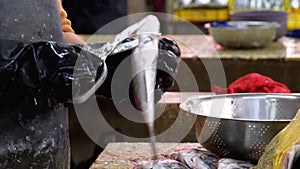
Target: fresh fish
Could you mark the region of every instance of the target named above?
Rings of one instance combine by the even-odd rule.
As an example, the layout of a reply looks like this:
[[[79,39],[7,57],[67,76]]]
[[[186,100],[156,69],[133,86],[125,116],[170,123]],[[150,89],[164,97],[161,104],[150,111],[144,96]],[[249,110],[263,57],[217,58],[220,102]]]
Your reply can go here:
[[[137,33],[139,41],[139,46],[134,49],[131,62],[132,62],[133,92],[135,105],[137,105],[137,109],[139,109],[142,113],[145,121],[149,130],[150,139],[153,152],[153,159],[156,159],[155,137],[154,128],[154,93],[156,81],[156,71],[158,55],[158,41],[159,29],[160,25],[158,19],[154,16],[151,15],[147,17],[147,21],[139,28]]]
[[[249,168],[254,167],[254,164],[249,163],[251,162],[237,160],[233,159],[225,158],[223,158],[219,160],[218,165],[218,169],[251,169]]]
[[[194,169],[217,169],[218,162],[219,158],[218,156],[210,152],[203,148],[186,148],[188,149],[183,149],[176,152],[170,154],[170,158],[171,157],[187,165],[189,168]]]
[[[169,159],[160,159],[162,160],[148,161],[143,161],[140,163],[138,165],[135,169],[189,169],[186,165],[175,160]]]

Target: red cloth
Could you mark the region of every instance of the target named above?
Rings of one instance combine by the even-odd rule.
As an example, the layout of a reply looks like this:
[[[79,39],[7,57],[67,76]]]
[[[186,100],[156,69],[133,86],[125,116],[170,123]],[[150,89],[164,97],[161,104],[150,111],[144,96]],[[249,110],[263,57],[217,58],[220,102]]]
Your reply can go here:
[[[226,93],[230,94],[231,93],[291,93],[290,89],[288,87],[281,83],[275,81],[269,77],[256,73],[250,73],[238,79],[230,84],[227,89],[222,88],[217,86],[212,86],[212,91],[216,92],[217,94]]]

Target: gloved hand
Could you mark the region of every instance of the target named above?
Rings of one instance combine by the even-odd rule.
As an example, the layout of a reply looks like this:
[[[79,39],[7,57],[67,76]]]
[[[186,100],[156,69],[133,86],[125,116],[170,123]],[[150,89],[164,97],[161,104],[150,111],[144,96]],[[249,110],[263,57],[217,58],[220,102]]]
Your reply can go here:
[[[158,45],[159,49],[159,54],[157,64],[157,70],[155,90],[155,100],[158,101],[161,97],[164,92],[173,85],[174,81],[172,76],[176,74],[179,62],[180,62],[180,49],[176,42],[165,38],[161,38]],[[132,85],[131,83],[129,89],[123,81],[127,81],[126,77],[122,76],[113,77],[116,70],[122,61],[123,61],[127,58],[128,60],[133,51],[132,49],[114,55],[110,55],[105,61],[107,65],[108,69],[108,77],[98,90],[97,89],[96,95],[102,95],[111,99],[112,95],[112,84],[115,85],[114,90],[119,90],[114,92],[116,93],[124,91],[128,91],[130,99],[134,98],[133,97],[132,90]],[[130,74],[131,70],[131,62],[128,62],[127,67],[123,69],[124,74]],[[112,98],[118,101],[124,100],[126,96],[121,96],[123,95]],[[128,38],[123,42],[129,42],[133,40]],[[112,78],[114,78],[114,82],[112,83]],[[131,100],[133,105],[135,103]]]
[[[265,150],[264,154],[260,157],[259,161],[256,167],[252,168],[255,169],[294,169],[299,168],[300,150],[300,111],[299,109],[295,116],[288,125],[277,134],[268,144],[265,149]]]
[[[54,42],[44,42],[24,43],[13,41],[0,39],[0,80],[1,78],[0,87],[0,101],[3,105],[7,105],[9,107],[13,107],[18,104],[18,100],[28,100],[28,104],[35,105],[34,100],[38,100],[41,98],[40,100],[46,100],[43,104],[47,104],[47,99],[54,99],[59,102],[64,103],[72,98],[72,83],[75,79],[74,78],[84,79],[88,84],[86,85],[92,85],[92,79],[96,76],[97,70],[100,71],[103,67],[104,62],[96,56],[86,51],[82,50],[82,48],[74,45],[61,44]],[[82,58],[83,64],[79,65],[76,69],[81,71],[74,76],[73,73],[76,60]],[[101,66],[99,68],[99,62]]]

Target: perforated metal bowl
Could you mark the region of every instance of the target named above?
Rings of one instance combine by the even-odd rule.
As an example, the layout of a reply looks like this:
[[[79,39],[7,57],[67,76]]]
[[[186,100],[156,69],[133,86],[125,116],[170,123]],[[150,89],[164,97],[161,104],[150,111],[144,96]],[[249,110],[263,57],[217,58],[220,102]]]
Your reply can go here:
[[[256,163],[263,153],[266,146],[276,134],[288,124],[295,115],[300,106],[300,95],[294,94],[248,94],[234,94],[218,95],[206,97],[201,97],[191,98],[183,102],[180,106],[182,110],[197,115],[197,119],[195,125],[196,136],[201,145],[210,151],[224,157],[228,157],[243,160],[248,160]]]

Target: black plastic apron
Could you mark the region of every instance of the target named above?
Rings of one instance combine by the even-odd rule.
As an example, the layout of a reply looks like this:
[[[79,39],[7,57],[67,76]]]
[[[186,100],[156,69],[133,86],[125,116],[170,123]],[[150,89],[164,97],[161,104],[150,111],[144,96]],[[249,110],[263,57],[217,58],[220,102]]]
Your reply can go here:
[[[70,152],[68,132],[68,122],[67,109],[63,104],[59,103],[53,98],[45,97],[43,93],[40,93],[36,90],[31,90],[33,91],[21,96],[25,98],[18,98],[18,106],[12,107],[7,104],[0,103],[0,169],[7,169],[69,169]],[[61,23],[56,0],[0,0],[0,38],[13,40],[23,42],[52,41],[63,42]],[[17,96],[12,93],[8,99],[12,99]],[[22,87],[16,84],[15,89]]]

